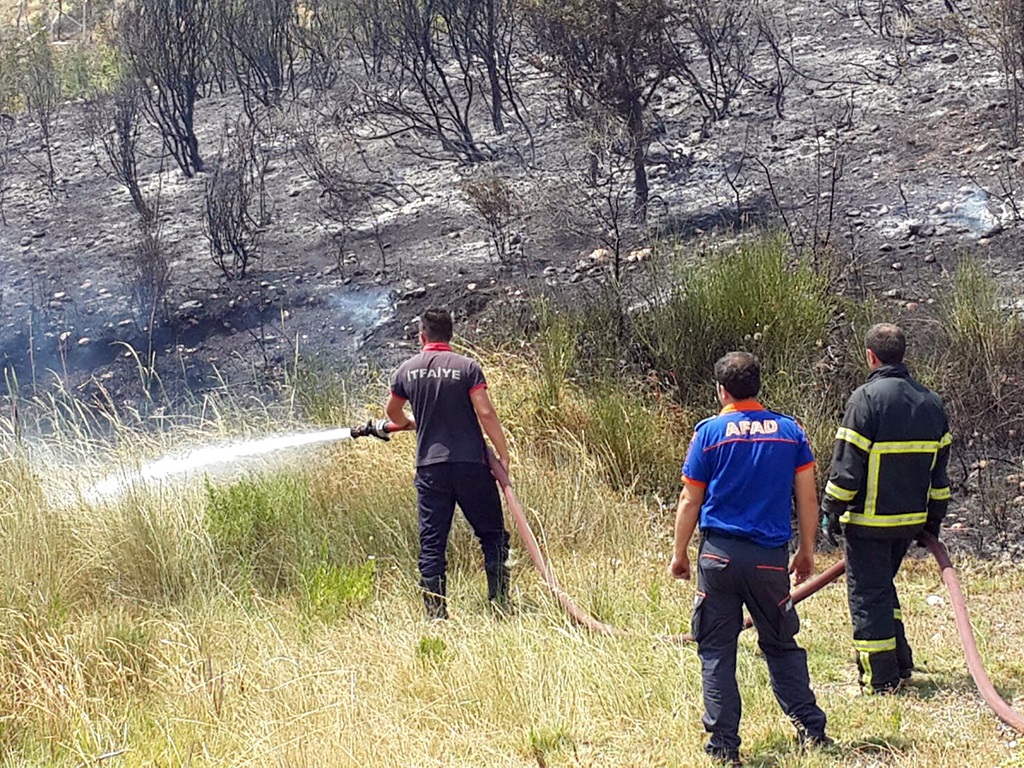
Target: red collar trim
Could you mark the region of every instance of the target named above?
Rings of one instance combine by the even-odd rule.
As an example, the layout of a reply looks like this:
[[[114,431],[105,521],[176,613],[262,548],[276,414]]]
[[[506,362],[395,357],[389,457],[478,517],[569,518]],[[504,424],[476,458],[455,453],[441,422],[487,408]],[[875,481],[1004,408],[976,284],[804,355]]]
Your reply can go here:
[[[755,411],[761,411],[766,410],[756,399],[747,399],[735,402],[726,406],[721,410],[720,415],[738,412]]]
[[[447,343],[439,342],[431,342],[423,345],[422,351],[426,352],[443,351],[452,351],[451,347]]]

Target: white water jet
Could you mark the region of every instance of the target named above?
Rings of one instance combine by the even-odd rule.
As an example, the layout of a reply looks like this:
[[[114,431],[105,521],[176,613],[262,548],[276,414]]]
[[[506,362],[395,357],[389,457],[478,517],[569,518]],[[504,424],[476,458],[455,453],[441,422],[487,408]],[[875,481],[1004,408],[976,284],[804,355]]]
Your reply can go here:
[[[255,439],[220,445],[210,445],[171,455],[144,464],[137,469],[122,469],[109,474],[83,492],[82,498],[86,503],[94,504],[113,501],[135,487],[166,480],[183,479],[200,474],[210,474],[211,470],[236,465],[242,460],[266,456],[280,451],[291,450],[313,445],[351,439],[351,428],[337,428],[309,433],[301,433]]]

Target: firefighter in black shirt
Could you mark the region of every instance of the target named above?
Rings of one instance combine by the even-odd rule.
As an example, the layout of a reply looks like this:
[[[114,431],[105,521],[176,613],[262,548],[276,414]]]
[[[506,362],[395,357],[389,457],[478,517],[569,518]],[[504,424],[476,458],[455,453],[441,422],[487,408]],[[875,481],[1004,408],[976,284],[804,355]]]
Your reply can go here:
[[[509,585],[508,554],[509,535],[505,529],[499,492],[489,466],[484,434],[490,439],[501,467],[508,472],[509,450],[505,434],[490,399],[483,371],[476,361],[454,352],[449,345],[453,335],[453,320],[447,309],[429,308],[420,316],[420,353],[403,363],[394,374],[385,415],[400,428],[416,428],[417,440],[415,485],[418,505],[420,549],[419,564],[425,609],[429,619],[447,619],[446,547],[457,503],[480,541],[488,587],[488,599],[502,605],[507,602]],[[414,418],[406,416],[405,405],[409,404]]]
[[[950,497],[947,465],[951,439],[945,407],[938,395],[912,378],[903,362],[907,339],[897,326],[878,323],[866,335],[866,358],[871,371],[868,381],[851,395],[836,439],[830,473],[822,503],[829,537],[834,543],[841,524],[845,538],[848,596],[861,685],[870,693],[894,692],[913,669],[913,656],[906,639],[901,608],[893,580],[911,543],[924,530],[938,537]]]

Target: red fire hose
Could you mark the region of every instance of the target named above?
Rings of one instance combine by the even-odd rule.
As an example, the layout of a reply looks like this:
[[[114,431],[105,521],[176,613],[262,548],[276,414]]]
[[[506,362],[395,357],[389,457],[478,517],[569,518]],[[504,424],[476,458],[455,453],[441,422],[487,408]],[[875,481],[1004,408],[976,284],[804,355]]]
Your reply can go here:
[[[982,697],[1000,720],[1019,732],[1024,733],[1024,719],[999,695],[985,671],[974,637],[966,607],[966,602],[953,566],[945,546],[935,537],[926,533],[924,542],[938,563],[943,581],[949,592],[959,636],[965,655],[970,673]]]
[[[531,529],[515,493],[511,486],[508,473],[488,450],[488,458],[492,473],[500,485],[520,536],[535,567],[550,590],[570,617],[579,624],[597,633],[608,636],[626,634],[621,630],[600,621],[578,606],[559,585],[540,549],[539,545]]]
[[[949,592],[959,635],[970,673],[982,697],[1000,720],[1019,732],[1024,733],[1024,719],[1000,697],[983,666],[970,623],[964,596],[946,548],[935,536],[925,534],[925,544],[938,563],[943,581]],[[577,605],[559,585],[540,549],[503,467],[489,454],[491,469],[501,488],[531,560],[548,587],[571,618],[581,625],[602,635],[615,636],[627,633],[598,620]],[[844,574],[846,569],[845,561],[840,560],[822,573],[806,582],[791,593],[794,605],[809,597]],[[692,641],[692,637],[688,634],[671,639],[686,642]],[[748,616],[744,623],[744,628],[752,627],[752,621]]]

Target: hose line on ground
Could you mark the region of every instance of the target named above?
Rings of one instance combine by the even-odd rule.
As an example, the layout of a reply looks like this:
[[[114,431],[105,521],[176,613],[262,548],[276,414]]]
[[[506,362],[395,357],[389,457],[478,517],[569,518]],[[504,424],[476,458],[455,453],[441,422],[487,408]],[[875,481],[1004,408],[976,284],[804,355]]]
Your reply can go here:
[[[959,636],[971,676],[985,701],[1001,721],[1019,732],[1024,733],[1024,719],[999,695],[984,668],[971,626],[966,607],[966,601],[954,568],[944,545],[933,535],[924,533],[924,542],[938,564],[942,579],[950,595]]]
[[[1024,734],[1024,720],[998,693],[984,669],[970,623],[964,596],[946,548],[935,536],[925,533],[923,541],[938,563],[943,581],[949,593],[959,636],[970,673],[983,699],[1002,722]],[[505,470],[489,452],[488,456],[492,472],[501,488],[521,538],[535,567],[550,590],[570,617],[585,628],[605,636],[621,636],[629,633],[598,620],[576,604],[559,585],[545,558],[531,529]],[[794,590],[791,595],[794,604],[801,602],[843,575],[846,569],[845,560],[840,560],[823,572]],[[678,642],[690,642],[693,638],[688,634],[667,639]],[[752,621],[748,616],[744,623],[744,628],[752,627]]]

